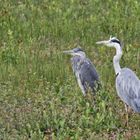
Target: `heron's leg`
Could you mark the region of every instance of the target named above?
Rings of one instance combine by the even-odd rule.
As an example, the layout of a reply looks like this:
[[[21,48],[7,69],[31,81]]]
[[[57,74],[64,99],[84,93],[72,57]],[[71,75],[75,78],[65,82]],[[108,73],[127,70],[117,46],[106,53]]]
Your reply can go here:
[[[97,108],[97,101],[95,95],[92,95],[93,99],[93,107],[96,108]]]
[[[125,107],[126,115],[126,120],[125,125],[128,126],[129,114],[128,110],[128,106],[125,104],[124,103]]]

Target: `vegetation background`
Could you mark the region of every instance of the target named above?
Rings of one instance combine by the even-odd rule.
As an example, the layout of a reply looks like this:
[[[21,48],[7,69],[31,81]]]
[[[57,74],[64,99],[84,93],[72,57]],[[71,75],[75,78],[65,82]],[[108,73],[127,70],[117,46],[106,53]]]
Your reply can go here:
[[[129,126],[125,128],[125,113],[124,106],[118,97],[114,86],[115,80],[115,76],[112,61],[115,50],[104,47],[98,46],[94,42],[104,39],[108,39],[110,35],[118,37],[124,44],[123,50],[124,54],[121,60],[121,67],[127,66],[136,72],[140,78],[140,4],[139,0],[118,0],[114,1],[110,0],[58,0],[0,0],[0,140],[37,140],[58,139],[62,140],[95,139],[140,139],[140,116],[132,111],[129,121]],[[103,87],[94,98],[90,93],[84,98],[78,86],[70,64],[70,57],[63,54],[62,51],[76,47],[79,44],[85,51],[87,55],[95,65],[102,82]]]

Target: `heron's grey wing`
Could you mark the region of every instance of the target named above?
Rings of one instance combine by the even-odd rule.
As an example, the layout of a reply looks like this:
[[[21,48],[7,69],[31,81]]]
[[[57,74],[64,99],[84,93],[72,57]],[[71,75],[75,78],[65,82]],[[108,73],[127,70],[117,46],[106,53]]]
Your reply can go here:
[[[75,57],[71,58],[71,62],[73,71],[77,79],[77,81],[79,85],[79,86],[81,89],[84,96],[86,95],[87,89],[86,83],[85,83],[83,78],[82,77],[80,71],[80,66],[81,68],[80,63],[81,60],[79,56],[73,56]]]
[[[81,80],[86,87],[89,86],[90,86],[90,87],[94,92],[95,84],[95,80],[97,82],[99,79],[99,77],[96,70],[94,66],[88,58],[86,58],[82,64],[80,70],[80,76],[82,80]]]
[[[118,76],[117,75],[116,82],[116,89],[119,96],[125,103],[133,108],[136,112],[140,112],[140,81],[133,71],[127,68],[123,68]]]

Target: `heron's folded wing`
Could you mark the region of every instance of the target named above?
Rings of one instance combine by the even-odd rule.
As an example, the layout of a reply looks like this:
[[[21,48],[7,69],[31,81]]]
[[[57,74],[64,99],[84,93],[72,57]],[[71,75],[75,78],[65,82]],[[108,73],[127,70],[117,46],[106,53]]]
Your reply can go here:
[[[92,88],[94,87],[95,83],[95,81],[98,81],[99,79],[98,75],[95,68],[92,64],[89,59],[86,59],[83,63],[80,70],[80,73],[82,81],[84,81],[84,85],[86,83],[88,85]]]
[[[127,68],[123,68],[121,71],[121,73],[117,76],[116,81],[116,86],[118,93],[121,98],[122,99],[127,103],[131,105],[134,104],[135,104],[140,107],[140,81],[133,71]]]

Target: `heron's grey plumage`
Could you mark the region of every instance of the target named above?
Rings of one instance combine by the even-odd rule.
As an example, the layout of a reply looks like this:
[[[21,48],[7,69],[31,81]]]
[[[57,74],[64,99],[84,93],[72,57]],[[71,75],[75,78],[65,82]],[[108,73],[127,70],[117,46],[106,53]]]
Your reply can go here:
[[[113,37],[106,41],[100,41],[96,43],[99,44],[103,44],[110,47],[115,47],[116,49],[116,54],[113,59],[113,63],[116,75],[117,75],[116,80],[116,88],[118,96],[120,97],[122,101],[123,101],[135,111],[140,113],[140,81],[138,77],[136,75],[131,69],[127,68],[123,68],[121,69],[119,62],[122,55],[122,49],[120,41],[117,38]]]
[[[94,93],[95,84],[96,84],[95,82],[99,80],[99,78],[94,66],[92,65],[91,61],[87,58],[86,58],[83,60],[81,60],[80,56],[74,56],[71,60],[73,71],[74,72],[76,77],[77,77],[77,81],[79,79],[83,87],[82,91],[84,89],[83,93],[85,96],[85,94],[88,90],[88,85],[92,90]],[[81,88],[81,85],[80,86]]]
[[[116,78],[116,89],[119,96],[124,102],[132,108],[133,108],[134,111],[139,112],[140,112],[140,81],[133,71],[131,69],[127,68],[123,68],[123,70],[122,68],[119,74]]]
[[[73,57],[71,59],[72,68],[75,75],[80,88],[81,88],[83,95],[85,96],[88,91],[89,87],[90,87],[93,92],[94,92],[98,85],[99,77],[96,70],[94,66],[88,58],[86,58],[86,56],[84,52],[79,48],[75,48],[74,50],[73,48]]]

